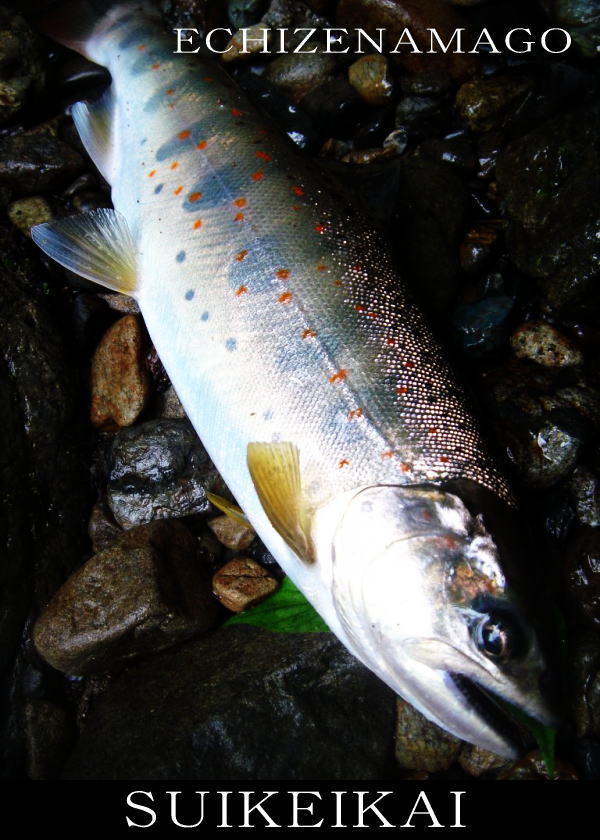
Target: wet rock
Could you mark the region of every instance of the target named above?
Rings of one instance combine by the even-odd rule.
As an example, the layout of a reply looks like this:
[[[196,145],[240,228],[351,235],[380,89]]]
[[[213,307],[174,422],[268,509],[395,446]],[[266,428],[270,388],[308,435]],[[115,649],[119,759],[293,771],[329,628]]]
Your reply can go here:
[[[40,40],[21,16],[2,6],[0,10],[0,125],[5,125],[15,118],[42,88],[44,80],[44,73],[41,57]]]
[[[459,113],[473,131],[478,132],[485,132],[500,128],[513,108],[523,99],[530,88],[531,84],[528,80],[511,77],[496,76],[492,78],[470,81],[461,86],[456,97],[456,107]]]
[[[394,155],[401,156],[408,147],[408,137],[406,131],[401,128],[399,129],[395,129],[386,136],[383,142],[383,149],[393,151]]]
[[[393,51],[407,27],[413,36],[418,49],[425,53],[432,47],[430,29],[435,29],[445,44],[451,40],[458,28],[465,28],[465,23],[460,13],[451,7],[443,0],[339,0],[336,13],[336,25],[340,27],[365,29],[377,42],[379,28],[384,29],[384,46]],[[449,73],[454,79],[463,80],[470,78],[477,72],[478,61],[475,55],[463,54],[450,50],[446,53],[440,52],[434,55],[411,54],[412,45],[404,38],[404,50],[391,57],[411,72],[428,72],[433,67]]]
[[[42,700],[34,700],[26,703],[24,712],[28,759],[28,779],[39,780],[57,778],[75,740],[75,728],[69,715],[65,709],[55,703]]]
[[[299,27],[319,28],[327,24],[326,19],[314,12],[309,5],[301,0],[270,0],[268,7],[263,16],[262,21],[268,26],[276,29],[281,28],[293,29]],[[292,49],[295,41],[292,39],[288,43]],[[307,33],[303,32],[298,37],[303,38]]]
[[[460,173],[470,175],[475,174],[477,167],[477,160],[470,139],[464,136],[425,139],[419,146],[418,151],[420,155],[435,161],[442,162],[454,168]]]
[[[462,350],[473,355],[478,355],[490,352],[500,347],[506,338],[508,330],[507,321],[514,304],[513,298],[505,296],[497,296],[482,299],[473,303],[466,303],[457,307],[452,316],[452,331],[454,340],[458,343]]]
[[[281,90],[295,102],[300,102],[309,93],[323,83],[328,81],[336,66],[336,62],[333,56],[321,53],[307,54],[296,54],[292,53],[278,56],[268,66],[263,76],[266,80]]]
[[[556,25],[567,29],[582,52],[588,58],[597,57],[600,46],[600,11],[596,0],[544,0],[543,4],[552,15],[553,21]]]
[[[482,748],[469,744],[465,744],[462,749],[458,758],[458,762],[463,769],[471,776],[478,777],[491,774],[494,771],[508,769],[510,762],[498,755]]]
[[[277,590],[279,585],[276,579],[270,576],[266,570],[255,561],[247,557],[237,557],[230,561],[213,576],[213,591],[223,605],[228,609],[234,612],[241,612],[258,603]]]
[[[217,606],[211,595],[209,575],[197,562],[197,541],[180,522],[154,522],[132,530],[125,534],[111,547],[94,556],[70,577],[53,598],[36,622],[33,637],[39,654],[56,669],[73,674],[99,673],[111,669],[117,663],[160,650],[209,629],[216,620]]]
[[[468,205],[466,190],[461,180],[447,166],[422,159],[413,159],[402,162],[396,187],[397,194],[403,198],[397,210],[392,235],[394,239],[399,262],[409,283],[428,313],[435,315],[445,310],[455,293],[459,268],[458,257],[458,244]]]
[[[88,534],[91,540],[93,549],[95,553],[99,553],[109,546],[116,542],[118,538],[122,536],[123,531],[115,522],[105,502],[101,501],[96,503],[92,509],[88,523]]]
[[[567,585],[573,608],[576,612],[577,616],[585,621],[590,628],[600,629],[600,528],[594,528],[587,526],[577,526],[568,544],[566,562]]]
[[[388,103],[393,95],[393,86],[390,75],[387,60],[384,55],[364,55],[348,67],[348,79],[350,83],[357,91],[364,101],[373,106],[382,106]]]
[[[234,61],[249,60],[261,54],[268,54],[270,45],[272,41],[272,31],[263,24],[260,23],[250,27],[242,32],[236,32],[226,44],[225,51],[222,55],[223,62],[230,63]]]
[[[600,654],[597,635],[578,636],[572,643],[569,658],[569,669],[567,683],[569,694],[570,706],[577,734],[579,738],[600,736]]]
[[[571,498],[580,522],[591,527],[600,527],[600,483],[595,472],[585,466],[578,466],[574,472],[569,485]]]
[[[471,228],[467,233],[460,247],[460,256],[461,268],[468,274],[473,275],[478,274],[489,265],[497,254],[498,228],[489,224],[480,224]]]
[[[227,4],[227,13],[231,25],[237,29],[244,27],[250,27],[258,21],[266,5],[266,0],[230,0]]]
[[[52,209],[46,199],[40,196],[21,199],[11,203],[7,210],[8,216],[12,223],[26,236],[30,236],[31,227],[35,225],[45,223],[51,221],[54,216]]]
[[[539,750],[534,750],[498,774],[497,778],[504,780],[548,779],[551,778],[555,780],[577,780],[578,776],[574,767],[567,762],[561,760],[557,760],[554,774],[550,777],[547,767]]]
[[[123,314],[131,314],[133,315],[140,314],[140,308],[135,299],[124,294],[100,293],[96,295],[108,303],[108,306],[112,309]]]
[[[404,700],[397,699],[397,717],[395,741],[395,750],[397,762],[401,768],[419,771],[434,772],[447,770],[457,758],[464,743],[428,720]]]
[[[396,127],[404,129],[412,140],[419,140],[429,136],[443,133],[446,129],[449,113],[449,107],[442,107],[439,99],[428,96],[418,96],[414,95],[402,98],[396,109],[395,123]]]
[[[517,328],[510,339],[511,347],[518,358],[528,359],[538,364],[549,367],[558,367],[580,365],[583,361],[583,356],[573,343],[550,324],[537,321],[530,321]]]
[[[537,279],[542,289],[545,306],[554,311],[572,311],[582,306],[588,314],[600,307],[600,294],[597,288],[597,266],[600,259],[600,215],[597,198],[600,187],[600,159],[597,150],[600,140],[600,108],[589,107],[555,117],[512,144],[500,156],[496,170],[500,191],[504,198],[510,221],[507,238],[511,258],[520,270]]]
[[[173,386],[169,386],[167,390],[157,395],[154,408],[156,416],[165,419],[186,419],[186,413]]]
[[[83,157],[56,136],[53,127],[42,126],[33,130],[6,136],[0,140],[0,182],[9,186],[20,195],[34,195],[38,193],[59,189],[64,186],[84,168]]]
[[[313,89],[302,101],[302,107],[309,115],[317,128],[326,136],[331,136],[344,139],[351,135],[363,112],[365,106],[357,92],[346,79],[336,78]]]
[[[396,147],[390,143],[384,148],[353,150],[343,155],[340,159],[345,163],[363,165],[368,165],[380,161],[388,160],[401,154]]]
[[[349,779],[377,779],[386,777],[392,766],[394,694],[382,682],[353,658],[331,634],[277,634],[254,627],[242,626],[220,629],[210,635],[132,666],[112,682],[93,710],[64,775],[68,778],[169,779]]]
[[[158,420],[145,423],[117,432],[112,446],[107,493],[108,503],[117,522],[126,529],[156,519],[177,517],[207,513],[212,510],[206,495],[206,490],[223,495],[223,485],[191,425],[184,420]]]
[[[133,424],[143,410],[149,393],[149,379],[144,364],[144,338],[141,326],[137,316],[127,315],[113,324],[103,337],[94,354],[91,369],[91,397],[90,416],[92,424],[101,430],[112,430]]]
[[[484,372],[483,391],[498,438],[502,442],[522,481],[529,487],[549,488],[569,474],[577,462],[584,443],[591,439],[598,415],[598,395],[579,375],[560,372],[560,377],[551,370],[514,360],[504,366]]]
[[[358,124],[353,136],[354,145],[356,149],[363,149],[381,146],[385,138],[393,128],[394,124],[394,108],[390,106],[389,107],[379,108],[372,111]]]
[[[236,551],[241,551],[248,548],[256,537],[256,533],[253,528],[247,526],[235,521],[227,515],[222,515],[208,521],[208,526],[222,545]]]

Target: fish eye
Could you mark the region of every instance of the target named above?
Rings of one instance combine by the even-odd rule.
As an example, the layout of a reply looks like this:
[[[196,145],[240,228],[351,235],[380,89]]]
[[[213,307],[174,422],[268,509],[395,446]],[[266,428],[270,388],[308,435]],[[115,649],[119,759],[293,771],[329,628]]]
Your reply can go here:
[[[526,647],[524,636],[519,626],[509,615],[501,612],[497,612],[484,615],[474,628],[474,641],[478,649],[491,659],[502,661],[523,655]]]

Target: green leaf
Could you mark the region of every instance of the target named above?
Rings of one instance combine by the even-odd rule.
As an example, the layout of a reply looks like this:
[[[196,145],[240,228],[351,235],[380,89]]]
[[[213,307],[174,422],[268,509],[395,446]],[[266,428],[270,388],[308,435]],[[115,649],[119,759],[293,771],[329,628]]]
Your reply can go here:
[[[255,606],[244,612],[234,615],[225,622],[224,626],[228,626],[240,624],[249,624],[265,628],[274,632],[293,633],[329,632],[329,628],[305,597],[289,578],[285,577],[279,589],[266,599]]]

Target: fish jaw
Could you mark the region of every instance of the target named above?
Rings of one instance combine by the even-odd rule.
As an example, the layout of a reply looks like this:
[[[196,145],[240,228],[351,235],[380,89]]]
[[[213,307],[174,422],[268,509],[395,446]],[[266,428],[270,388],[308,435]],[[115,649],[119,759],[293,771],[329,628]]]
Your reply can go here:
[[[511,759],[519,752],[513,726],[493,698],[516,706],[546,725],[555,722],[539,687],[546,668],[534,630],[527,623],[500,567],[492,536],[488,534],[480,516],[474,516],[458,497],[433,487],[374,486],[360,489],[337,504],[337,522],[330,526],[331,581],[333,606],[348,648],[395,691],[435,723],[457,737]],[[320,550],[326,551],[326,541],[321,533]]]

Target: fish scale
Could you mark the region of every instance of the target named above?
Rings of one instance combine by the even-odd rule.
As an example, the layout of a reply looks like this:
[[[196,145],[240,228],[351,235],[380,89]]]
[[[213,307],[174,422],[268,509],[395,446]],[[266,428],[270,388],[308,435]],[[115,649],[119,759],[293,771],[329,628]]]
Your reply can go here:
[[[386,243],[341,198],[326,191],[318,173],[248,102],[221,68],[199,56],[174,55],[159,26],[135,3],[93,21],[77,48],[111,71],[112,86],[96,105],[76,105],[72,114],[84,144],[111,185],[115,211],[103,210],[33,228],[32,237],[47,253],[72,270],[137,298],[150,335],[185,409],[217,468],[267,547],[350,651],[429,718],[459,736],[508,756],[515,748],[464,691],[468,679],[543,720],[550,719],[537,684],[545,662],[512,588],[511,557],[503,557],[506,541],[488,530],[488,509],[513,517],[514,502],[508,484],[487,453],[476,422],[438,344],[398,278]],[[469,503],[447,487],[458,481]]]

